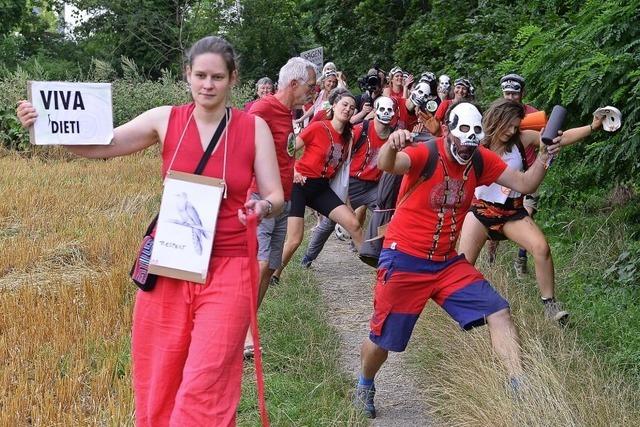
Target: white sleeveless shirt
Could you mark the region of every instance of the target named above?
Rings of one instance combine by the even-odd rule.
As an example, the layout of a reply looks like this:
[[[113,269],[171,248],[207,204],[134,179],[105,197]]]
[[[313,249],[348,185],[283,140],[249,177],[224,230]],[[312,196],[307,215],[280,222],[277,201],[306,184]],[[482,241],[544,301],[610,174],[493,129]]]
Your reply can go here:
[[[520,197],[521,193],[515,191],[496,183],[486,186],[485,185],[476,187],[475,192],[475,198],[494,203],[504,204],[508,198],[515,198]],[[514,145],[509,152],[505,152],[502,156],[502,160],[511,168],[515,170],[522,171],[523,169],[522,157],[516,145]]]

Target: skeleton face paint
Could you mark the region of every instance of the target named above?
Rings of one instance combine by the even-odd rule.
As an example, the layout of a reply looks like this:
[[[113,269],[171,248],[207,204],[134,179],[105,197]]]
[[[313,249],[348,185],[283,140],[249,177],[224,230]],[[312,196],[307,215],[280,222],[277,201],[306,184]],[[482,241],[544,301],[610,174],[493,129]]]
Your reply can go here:
[[[449,138],[451,154],[459,164],[467,164],[485,135],[482,126],[482,116],[478,110],[474,105],[467,103],[460,103],[451,110],[449,117],[448,126],[451,137]]]
[[[445,75],[442,75],[439,77],[438,92],[444,93],[442,92],[448,92],[451,86],[451,80],[449,76]]]
[[[429,84],[424,82],[420,82],[422,83],[418,83],[410,95],[410,99],[413,103],[415,105],[421,108],[425,106],[429,99],[431,95],[431,90]]]
[[[388,125],[391,121],[395,115],[394,104],[393,100],[391,98],[383,96],[376,99],[374,105],[375,110],[375,114],[379,122],[383,124]]]

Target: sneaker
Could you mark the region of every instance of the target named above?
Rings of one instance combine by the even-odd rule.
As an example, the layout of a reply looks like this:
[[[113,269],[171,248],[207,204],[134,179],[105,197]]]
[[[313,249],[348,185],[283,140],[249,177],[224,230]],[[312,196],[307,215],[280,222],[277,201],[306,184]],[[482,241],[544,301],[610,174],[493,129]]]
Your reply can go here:
[[[544,310],[545,316],[549,319],[555,320],[560,323],[564,323],[568,319],[569,313],[562,309],[561,303],[552,299],[548,300],[543,300]]]
[[[524,398],[524,394],[527,388],[527,384],[525,379],[522,375],[508,378],[507,387],[507,391],[512,400],[516,402],[522,402],[523,398]]]
[[[334,229],[334,233],[337,239],[341,241],[346,241],[352,238],[350,236],[349,234],[340,224],[336,224],[335,228]]]
[[[364,413],[367,418],[376,418],[376,410],[374,404],[375,389],[375,385],[370,386],[366,386],[357,384],[353,403],[356,408]]]
[[[305,254],[302,259],[301,262],[302,267],[306,268],[310,268],[312,263],[312,260]]]
[[[527,269],[527,257],[522,257],[518,256],[515,260],[514,262],[514,266],[516,274],[517,277],[520,278],[527,274],[528,270]]]
[[[349,250],[352,252],[357,254],[358,252],[358,251],[355,246],[354,242],[351,240],[349,244]]]
[[[269,283],[269,286],[277,286],[279,284],[280,278],[276,276],[271,276]]]
[[[490,240],[488,243],[488,261],[491,266],[495,263],[497,252],[498,245],[498,241]]]

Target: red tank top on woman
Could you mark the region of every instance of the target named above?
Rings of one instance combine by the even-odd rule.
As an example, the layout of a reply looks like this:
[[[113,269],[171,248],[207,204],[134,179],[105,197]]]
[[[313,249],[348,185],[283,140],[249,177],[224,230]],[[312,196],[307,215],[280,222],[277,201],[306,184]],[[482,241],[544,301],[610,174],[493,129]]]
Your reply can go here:
[[[227,198],[222,200],[216,226],[212,256],[237,257],[247,257],[246,226],[241,224],[237,215],[238,209],[242,209],[254,174],[255,142],[255,116],[232,108],[230,120],[202,174],[204,176],[224,179],[227,186]],[[192,104],[174,106],[171,112],[162,151],[163,166],[161,171],[165,177],[183,131],[196,105]],[[190,173],[194,172],[204,152],[200,139],[196,122],[193,118],[188,125],[183,139],[171,168],[172,170]],[[226,154],[226,173],[223,178],[223,166],[225,154],[225,138],[227,143]],[[224,133],[228,133],[227,139]]]

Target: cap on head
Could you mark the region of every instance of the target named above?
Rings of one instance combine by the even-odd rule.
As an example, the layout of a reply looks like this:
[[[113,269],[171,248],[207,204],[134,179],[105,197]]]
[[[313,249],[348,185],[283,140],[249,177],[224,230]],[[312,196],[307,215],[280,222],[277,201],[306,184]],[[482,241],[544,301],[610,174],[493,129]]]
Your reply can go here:
[[[403,71],[400,67],[396,66],[390,70],[389,75],[391,77],[393,77],[395,74],[400,73],[401,73],[402,75]]]
[[[501,88],[503,92],[511,92],[520,93],[523,91],[525,84],[525,79],[521,76],[517,74],[508,74],[504,76],[500,79]]]
[[[470,81],[467,79],[463,78],[459,78],[455,80],[454,85],[455,86],[456,86],[460,85],[466,87],[468,90],[471,86]]]

